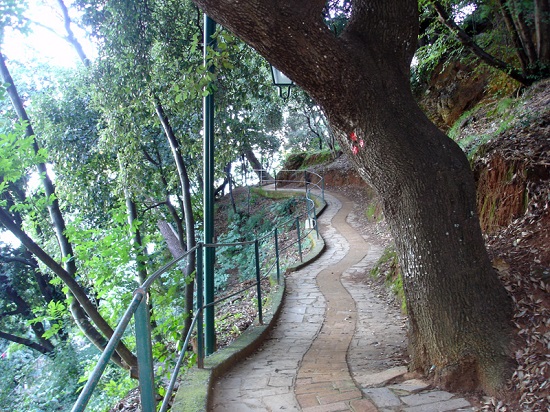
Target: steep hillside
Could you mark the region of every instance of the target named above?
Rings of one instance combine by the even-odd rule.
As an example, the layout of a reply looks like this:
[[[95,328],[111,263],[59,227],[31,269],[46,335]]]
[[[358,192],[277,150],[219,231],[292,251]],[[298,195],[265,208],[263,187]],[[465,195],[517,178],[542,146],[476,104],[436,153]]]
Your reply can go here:
[[[511,410],[547,411],[550,406],[550,360],[547,355],[550,345],[550,131],[550,80],[534,86],[519,98],[502,100],[489,106],[482,106],[468,115],[457,135],[458,141],[474,142],[464,146],[469,149],[478,187],[478,210],[486,238],[486,243],[494,265],[511,296],[515,305],[514,324],[517,332],[514,356],[518,364],[510,383],[510,393],[521,409]]]

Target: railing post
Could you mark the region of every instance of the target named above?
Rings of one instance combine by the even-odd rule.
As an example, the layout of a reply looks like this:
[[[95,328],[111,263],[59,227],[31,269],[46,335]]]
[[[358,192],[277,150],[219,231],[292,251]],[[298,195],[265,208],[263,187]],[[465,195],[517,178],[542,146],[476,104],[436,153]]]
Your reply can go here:
[[[325,183],[324,176],[321,177],[322,185],[321,183],[322,189],[322,200],[325,201],[325,195],[324,197],[325,189]]]
[[[277,189],[277,173],[275,169],[274,171],[274,182],[275,192]]]
[[[149,307],[147,303],[147,295],[145,295],[138,307],[135,314],[135,325],[136,345],[139,373],[139,383],[141,402],[141,410],[144,412],[156,412],[156,405],[154,389],[154,378],[150,322]]]
[[[259,242],[257,238],[254,243],[255,249],[256,272],[257,291],[258,307],[258,311],[259,323],[263,325],[263,315],[261,289],[261,282],[259,254]]]
[[[278,236],[278,228],[276,227],[275,226],[274,233],[275,248],[276,262],[276,263],[277,283],[280,284],[280,260],[279,255]]]
[[[214,243],[214,164],[215,160],[214,131],[214,97],[212,91],[210,91],[203,99],[204,114],[203,119],[203,172],[204,176],[203,201],[203,212],[204,226],[203,239],[205,245]],[[214,301],[214,270],[215,250],[211,247],[204,247],[205,304],[208,305]],[[205,13],[203,36],[204,64],[211,72],[215,71],[213,65],[209,62],[207,57],[209,48],[216,48],[216,43],[213,37],[216,29],[216,23],[209,17]],[[206,355],[212,354],[215,350],[215,315],[213,306],[209,306],[204,310],[205,324]]]
[[[308,185],[307,174],[307,170],[304,170],[304,182],[306,195],[307,197]]]
[[[303,262],[302,251],[301,241],[300,226],[299,219],[297,216],[296,221],[296,228],[297,232],[298,248],[299,252],[300,262]]]
[[[203,301],[204,303],[203,295],[204,291],[203,280],[203,245],[200,241],[196,250],[196,289],[196,302],[197,324],[197,368],[204,369],[204,335],[203,312]]]
[[[319,239],[319,232],[318,225],[315,205],[313,202],[313,221],[315,226],[316,234],[317,239]]]

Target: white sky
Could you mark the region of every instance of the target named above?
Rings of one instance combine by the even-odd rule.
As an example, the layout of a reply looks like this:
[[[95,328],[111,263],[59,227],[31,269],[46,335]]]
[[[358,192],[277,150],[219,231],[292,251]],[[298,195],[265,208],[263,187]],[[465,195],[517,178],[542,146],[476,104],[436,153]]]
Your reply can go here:
[[[74,49],[69,43],[45,28],[31,23],[31,33],[24,35],[17,31],[7,29],[2,49],[4,54],[11,60],[15,60],[24,64],[30,64],[34,59],[54,66],[75,67],[80,61]],[[29,19],[51,28],[61,35],[65,35],[63,23],[56,0],[29,0],[29,8],[25,15]],[[94,49],[91,43],[87,39],[85,33],[73,24],[72,29],[76,36],[83,46],[85,51],[89,58],[93,58]],[[76,11],[69,8],[69,14],[74,19]],[[70,0],[65,3],[70,5]]]
[[[2,50],[8,61],[16,61],[27,66],[37,62],[46,63],[52,66],[69,67],[75,67],[81,63],[75,50],[69,43],[50,31],[33,23],[31,27],[31,32],[26,35],[10,29],[6,30]],[[49,27],[64,35],[64,28],[60,13],[58,9],[57,1],[53,0],[29,0],[29,9],[25,16],[30,19]],[[94,57],[94,47],[86,38],[85,34],[73,24],[72,29],[90,59]],[[0,241],[18,247],[20,243],[14,235],[0,227]],[[69,14],[74,17],[74,10],[69,10]]]

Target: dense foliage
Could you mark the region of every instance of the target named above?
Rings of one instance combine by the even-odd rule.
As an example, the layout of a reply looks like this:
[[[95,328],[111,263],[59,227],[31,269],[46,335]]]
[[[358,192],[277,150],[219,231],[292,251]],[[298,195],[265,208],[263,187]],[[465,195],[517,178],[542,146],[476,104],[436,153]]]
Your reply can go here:
[[[202,14],[189,0],[151,1],[78,0],[67,5],[59,1],[61,19],[37,20],[26,1],[4,0],[0,2],[0,54],[3,80],[0,91],[0,287],[0,404],[23,410],[66,410],[90,373],[109,332],[121,316],[135,287],[172,257],[193,246],[193,239],[200,239],[202,212],[202,175],[201,98],[213,92],[216,100],[216,179],[221,194],[233,184],[250,182],[252,157],[267,169],[274,170],[286,153],[305,150],[327,150],[334,156],[339,149],[335,136],[319,106],[300,90],[293,90],[289,102],[281,101],[270,83],[269,64],[253,50],[221,27],[215,34],[216,46],[208,50],[206,66],[202,54]],[[511,27],[538,27],[533,1],[437,3],[482,47],[517,69],[528,81],[548,76],[548,62],[542,54],[526,60],[510,52]],[[155,357],[162,363],[172,362],[190,304],[186,286],[192,285],[194,266],[177,267],[152,288],[151,305]],[[422,1],[421,44],[412,84],[423,85],[437,66],[456,56],[464,57],[466,47],[443,26],[432,1]],[[14,32],[29,34],[28,42],[37,41],[31,33],[44,25],[60,34],[73,48],[80,62],[76,67],[56,67],[33,56],[26,62],[13,61],[5,50]],[[104,410],[135,384],[124,369],[134,364],[134,339],[130,333],[124,339],[125,345],[109,367],[100,395],[93,400],[92,410]],[[218,240],[230,242],[269,231],[271,219],[293,212],[296,205],[289,201],[254,215],[241,210],[231,214],[229,230]],[[234,248],[220,253],[218,271],[219,288],[223,290],[231,273],[252,273],[251,255]],[[324,11],[325,22],[336,35],[345,29],[353,1],[330,1]],[[73,31],[78,28],[95,45],[93,55],[87,56]],[[507,26],[506,11],[517,26]]]
[[[418,2],[421,12],[419,46],[416,56],[417,60],[412,71],[412,87],[419,92],[429,80],[433,71],[452,61],[459,60],[470,63],[476,60],[490,68],[501,72],[523,85],[527,85],[550,76],[550,13],[547,2],[539,2],[530,0],[468,1],[447,0],[443,1],[423,0]]]
[[[2,44],[3,80],[0,103],[0,192],[3,229],[0,244],[0,344],[2,376],[1,404],[21,409],[67,410],[95,364],[106,333],[103,323],[114,328],[131,297],[133,289],[152,271],[171,259],[170,240],[160,228],[160,222],[171,227],[182,250],[189,246],[189,229],[199,239],[201,223],[186,224],[188,211],[192,222],[201,222],[202,180],[201,99],[205,93],[215,93],[218,110],[216,114],[216,176],[221,188],[250,180],[249,156],[257,156],[265,167],[272,167],[278,159],[286,106],[277,96],[270,82],[268,63],[222,28],[216,32],[216,48],[209,49],[208,60],[215,70],[208,73],[202,61],[201,14],[189,1],[157,2],[120,2],[80,1],[67,7],[60,1],[63,20],[33,21],[27,3],[15,1],[3,1],[0,33],[4,33],[18,31],[32,34],[34,28],[50,24],[75,48],[81,63],[74,68],[61,68],[33,60],[32,64],[10,60]],[[180,266],[168,273],[152,288],[151,305],[155,359],[167,366],[172,362],[184,322],[188,318],[185,288],[192,281],[193,269]],[[127,373],[113,364],[109,367],[99,392],[92,400],[90,410],[104,410],[136,384]],[[76,28],[87,30],[97,49],[97,57],[88,58],[72,30]],[[133,361],[134,341],[131,329],[123,340],[129,351],[115,362],[126,367]],[[304,117],[293,120],[293,129],[299,135],[312,121]],[[267,218],[242,217],[236,220],[247,223],[247,231]],[[235,273],[229,256],[219,256],[220,265]],[[250,262],[237,262],[242,268],[249,277]],[[293,94],[292,104],[300,109],[299,94]],[[86,297],[86,306],[74,298],[75,293]],[[239,165],[237,173],[231,174],[231,163]],[[314,124],[324,122],[317,112]],[[183,163],[188,177],[182,178],[181,169]],[[317,135],[309,138],[316,146]],[[186,196],[192,209],[186,210]]]

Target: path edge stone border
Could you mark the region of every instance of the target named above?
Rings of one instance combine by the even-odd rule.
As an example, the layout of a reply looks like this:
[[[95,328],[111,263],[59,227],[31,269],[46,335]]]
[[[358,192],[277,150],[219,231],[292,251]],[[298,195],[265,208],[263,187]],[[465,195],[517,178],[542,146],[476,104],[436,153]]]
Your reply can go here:
[[[233,342],[227,347],[209,356],[204,359],[204,369],[200,369],[195,366],[186,372],[182,377],[171,408],[171,412],[208,412],[212,407],[212,394],[216,380],[229,370],[236,364],[256,351],[269,335],[275,325],[283,306],[286,287],[285,277],[281,276],[281,283],[275,292],[271,294],[271,301],[265,309],[263,325],[259,325],[258,319]],[[322,254],[326,247],[322,235],[316,236],[316,232],[312,231],[308,236],[313,244],[312,248],[302,261],[294,264],[286,268],[285,274],[296,271],[313,262]],[[310,194],[315,204],[317,218],[327,207],[325,200],[315,194]],[[277,190],[278,195],[296,196],[296,191]]]

